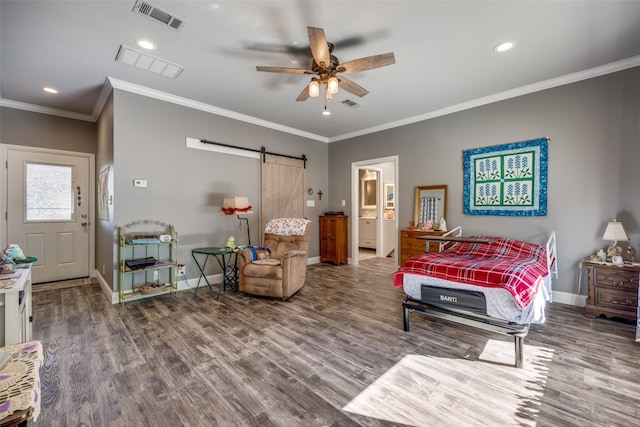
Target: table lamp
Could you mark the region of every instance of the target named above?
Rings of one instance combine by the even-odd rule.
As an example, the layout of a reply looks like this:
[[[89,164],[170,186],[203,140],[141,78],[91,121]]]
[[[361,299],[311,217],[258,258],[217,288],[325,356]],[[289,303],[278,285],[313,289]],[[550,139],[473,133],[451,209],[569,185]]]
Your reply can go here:
[[[240,226],[242,226],[242,221],[246,221],[247,232],[248,238],[248,245],[251,246],[250,235],[249,223],[248,218],[243,218],[238,214],[253,214],[252,206],[250,205],[247,197],[232,197],[226,198],[225,196],[221,210],[223,214],[228,215],[236,215],[240,221]]]
[[[614,243],[607,249],[607,255],[610,257],[617,256],[621,256],[621,249],[617,245],[617,241],[627,241],[629,240],[627,236],[621,223],[615,220],[608,222],[607,227],[603,236],[603,240],[607,241],[611,241]]]

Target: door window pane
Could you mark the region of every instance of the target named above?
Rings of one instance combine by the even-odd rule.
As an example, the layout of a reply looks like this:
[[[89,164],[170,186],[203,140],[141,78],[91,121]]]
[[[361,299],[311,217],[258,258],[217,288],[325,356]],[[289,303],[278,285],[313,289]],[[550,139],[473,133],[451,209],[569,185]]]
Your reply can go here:
[[[31,163],[27,163],[26,174],[26,221],[72,220],[74,212],[73,187],[74,175],[72,166],[65,166]]]

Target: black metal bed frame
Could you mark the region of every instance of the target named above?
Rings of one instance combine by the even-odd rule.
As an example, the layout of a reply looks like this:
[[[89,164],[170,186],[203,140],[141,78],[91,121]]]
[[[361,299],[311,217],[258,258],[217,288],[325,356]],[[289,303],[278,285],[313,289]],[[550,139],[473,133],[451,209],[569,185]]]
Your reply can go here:
[[[529,330],[529,324],[518,324],[501,320],[478,314],[449,310],[424,303],[418,300],[407,297],[402,301],[404,332],[409,332],[409,313],[412,311],[418,311],[427,315],[461,324],[514,337],[515,355],[515,368],[523,368],[523,354],[524,346],[523,341]]]

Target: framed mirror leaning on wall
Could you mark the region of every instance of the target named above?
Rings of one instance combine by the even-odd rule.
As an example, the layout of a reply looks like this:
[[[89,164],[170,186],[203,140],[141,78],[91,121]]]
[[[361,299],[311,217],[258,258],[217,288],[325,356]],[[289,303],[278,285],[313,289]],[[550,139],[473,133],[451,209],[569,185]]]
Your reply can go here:
[[[414,213],[414,226],[419,229],[432,229],[439,230],[439,225],[441,218],[446,218],[447,192],[447,185],[436,185],[434,186],[417,186],[415,190]],[[428,221],[432,221],[432,228],[427,226]]]

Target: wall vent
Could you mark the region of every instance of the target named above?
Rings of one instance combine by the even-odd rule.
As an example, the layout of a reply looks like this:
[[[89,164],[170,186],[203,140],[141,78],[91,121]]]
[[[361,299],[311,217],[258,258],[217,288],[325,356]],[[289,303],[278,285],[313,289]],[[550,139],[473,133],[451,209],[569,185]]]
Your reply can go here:
[[[133,8],[133,12],[141,14],[153,20],[176,30],[180,30],[185,23],[182,19],[175,16],[159,8],[148,2],[140,0],[137,0]]]
[[[158,58],[136,50],[130,47],[121,44],[115,59],[116,61],[158,74],[169,78],[176,79],[184,69],[184,67],[166,60]]]
[[[361,106],[362,105],[350,99],[346,99],[340,102],[342,103],[342,104],[350,108],[357,108]]]

